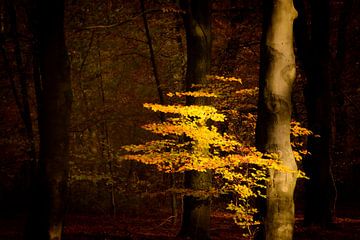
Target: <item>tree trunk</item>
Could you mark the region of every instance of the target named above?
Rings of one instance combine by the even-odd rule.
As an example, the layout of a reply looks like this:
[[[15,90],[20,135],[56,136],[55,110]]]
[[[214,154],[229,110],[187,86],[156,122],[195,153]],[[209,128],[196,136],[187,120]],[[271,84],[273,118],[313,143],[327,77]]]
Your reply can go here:
[[[110,195],[112,211],[112,216],[115,217],[117,212],[115,188],[114,183],[113,160],[113,156],[111,146],[109,133],[108,122],[106,117],[104,117],[99,125],[100,131],[98,144],[99,144],[101,160],[106,162],[104,163],[108,168],[109,173],[111,180],[110,186],[111,188]],[[98,74],[100,85],[99,83],[99,88],[101,100],[102,107],[106,108],[106,100],[105,95],[104,82],[102,70],[101,44],[99,38],[97,40],[98,62]]]
[[[230,34],[231,34],[229,39],[226,43],[226,47],[222,53],[217,57],[217,65],[219,65],[219,73],[224,76],[233,76],[235,70],[237,65],[237,56],[242,44],[240,43],[241,37],[242,32],[238,26],[239,24],[239,18],[241,19],[244,17],[242,16],[243,12],[239,10],[237,11],[230,11],[228,16],[230,23],[231,30]],[[231,0],[230,3],[229,9],[236,9],[236,4],[238,1]]]
[[[184,22],[186,34],[187,50],[187,68],[185,84],[186,84],[186,91],[192,91],[192,84],[204,84],[209,70],[210,64],[211,37],[210,34],[210,4],[209,0],[184,0],[180,3],[182,8],[185,12],[184,17]],[[183,212],[181,229],[179,235],[183,237],[189,237],[193,239],[203,240],[210,239],[209,235],[210,219],[210,196],[184,196],[183,203]],[[193,190],[209,190],[211,186],[211,179],[212,177],[210,172],[203,172],[189,171],[185,173],[184,184],[186,188]],[[186,98],[187,105],[196,104],[207,104],[202,99]]]
[[[157,90],[160,104],[164,104],[163,90],[162,89],[159,76],[153,48],[152,40],[150,32],[146,15],[145,11],[145,7],[144,0],[140,0],[143,20],[146,36],[149,49],[150,59],[153,73],[155,80]],[[165,117],[164,113],[160,113],[160,118],[161,122],[165,122]]]
[[[10,32],[13,39],[14,47],[14,51],[17,73],[19,77],[20,81],[20,93],[21,99],[15,100],[21,104],[17,104],[22,107],[18,110],[20,110],[22,119],[23,120],[29,143],[29,148],[30,166],[34,166],[34,164],[37,159],[36,149],[35,144],[35,140],[31,115],[30,103],[29,102],[28,83],[26,73],[24,67],[20,44],[19,40],[19,36],[17,28],[17,19],[15,7],[13,2],[6,0],[5,2],[7,10],[9,15],[10,25]],[[14,97],[17,97],[15,84],[15,80],[11,79],[13,87]],[[14,72],[8,72],[10,78],[14,78],[15,76]],[[5,62],[7,60],[5,51],[3,54]],[[7,61],[4,66],[8,65]],[[10,70],[9,66],[6,67]]]
[[[60,0],[52,1],[40,0],[35,2],[37,3],[38,11],[36,15],[38,23],[37,31],[33,34],[37,37],[39,45],[39,62],[42,85],[42,91],[41,108],[39,113],[40,123],[39,127],[40,135],[40,154],[39,165],[37,174],[36,197],[27,228],[26,239],[56,240],[60,240],[62,232],[68,172],[69,144],[68,132],[70,120],[70,113],[72,98],[70,79],[70,75],[64,36],[64,1]]]
[[[293,46],[293,22],[297,15],[292,0],[273,0],[265,9],[264,29],[262,42],[259,102],[258,115],[256,134],[256,143],[259,150],[265,153],[277,153],[282,164],[293,171],[297,170],[290,142],[291,98],[292,85],[294,81],[296,68]],[[296,172],[287,172],[271,169],[269,172],[269,181],[267,185],[266,215],[265,218],[265,238],[268,240],[288,240],[292,239],[294,224],[294,206],[293,195],[297,176]]]
[[[349,116],[347,112],[345,103],[348,98],[344,92],[345,84],[343,75],[346,64],[347,48],[347,38],[349,29],[349,23],[351,19],[351,12],[354,11],[354,0],[345,0],[343,8],[339,18],[339,23],[337,33],[337,47],[336,52],[335,67],[333,67],[332,75],[333,81],[333,89],[335,97],[335,119],[336,139],[334,139],[334,152],[337,152],[345,150],[342,159],[348,159],[348,150],[351,145],[347,136],[351,135],[348,128]]]
[[[146,36],[149,49],[150,59],[153,73],[155,80],[157,90],[159,99],[159,103],[163,105],[165,104],[163,91],[161,85],[159,74],[157,67],[154,50],[153,47],[151,35],[145,10],[145,5],[144,0],[140,0],[141,10],[143,14],[142,15]],[[177,206],[176,195],[173,191],[171,194],[171,203],[172,209],[173,223],[175,224],[177,220]],[[175,174],[171,173],[170,179],[171,188],[175,188]],[[161,122],[165,122],[165,114],[161,112],[160,111],[159,117],[160,115],[160,120]],[[178,38],[177,36],[177,39],[179,42]],[[180,40],[181,42],[181,38],[180,36]]]
[[[308,150],[311,154],[303,160],[305,172],[310,179],[306,183],[304,219],[306,225],[314,225],[326,226],[331,224],[334,204],[334,184],[331,171],[332,153],[334,133],[334,113],[332,91],[333,86],[330,74],[329,63],[330,65],[329,38],[329,1],[325,0],[315,1],[310,1],[311,5],[311,39],[308,38],[309,34],[305,32],[307,28],[303,8],[299,8],[300,18],[299,24],[296,30],[296,41],[298,49],[298,54],[305,71],[307,82],[304,93],[308,120],[308,127],[313,133],[308,139]]]

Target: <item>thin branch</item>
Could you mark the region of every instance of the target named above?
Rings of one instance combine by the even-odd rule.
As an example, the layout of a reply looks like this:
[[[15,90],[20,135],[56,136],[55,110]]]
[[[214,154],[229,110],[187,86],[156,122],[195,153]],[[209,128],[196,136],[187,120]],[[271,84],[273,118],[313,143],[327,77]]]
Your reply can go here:
[[[79,86],[83,100],[87,114],[88,113],[90,112],[86,94],[82,82],[82,73],[85,66],[86,61],[88,57],[93,44],[94,36],[95,35],[94,31],[92,31],[87,50],[86,49],[85,55],[80,65],[78,81]]]
[[[245,7],[241,7],[237,8],[235,7],[231,7],[233,8],[217,9],[213,9],[212,8],[211,13],[237,13],[254,12],[255,10],[255,8]]]
[[[77,29],[78,31],[91,30],[103,30],[107,29],[121,26],[130,22],[136,19],[137,18],[142,16],[148,13],[152,13],[161,11],[162,10],[154,9],[149,9],[147,10],[142,12],[130,18],[120,22],[108,25],[97,25],[84,27]]]
[[[345,100],[346,100],[356,109],[358,113],[360,113],[360,109],[356,103],[354,103],[354,102],[349,96],[344,93],[343,93]]]
[[[118,35],[119,37],[127,40],[131,40],[136,42],[147,43],[147,42],[141,39],[134,38],[126,36],[120,35]]]
[[[150,58],[153,72],[155,80],[158,93],[159,101],[160,104],[164,104],[163,91],[161,87],[161,85],[159,77],[156,63],[154,51],[150,32],[147,19],[146,16],[146,12],[144,4],[144,0],[140,0],[142,13],[143,21],[147,39],[148,44],[149,48]],[[160,118],[161,122],[164,122],[165,121],[165,117],[163,113],[160,113]]]
[[[253,41],[240,43],[239,42],[239,47],[245,47],[243,48],[252,46],[256,45],[260,45],[260,41],[256,40]]]

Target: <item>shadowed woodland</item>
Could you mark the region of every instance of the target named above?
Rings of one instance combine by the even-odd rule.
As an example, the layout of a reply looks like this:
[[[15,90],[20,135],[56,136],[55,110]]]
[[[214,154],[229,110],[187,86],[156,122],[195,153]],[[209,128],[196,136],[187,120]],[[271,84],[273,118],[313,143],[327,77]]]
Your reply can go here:
[[[0,0],[0,239],[78,240],[123,239],[207,239],[326,240],[351,240],[360,239],[360,138],[360,2],[356,0],[138,0]]]

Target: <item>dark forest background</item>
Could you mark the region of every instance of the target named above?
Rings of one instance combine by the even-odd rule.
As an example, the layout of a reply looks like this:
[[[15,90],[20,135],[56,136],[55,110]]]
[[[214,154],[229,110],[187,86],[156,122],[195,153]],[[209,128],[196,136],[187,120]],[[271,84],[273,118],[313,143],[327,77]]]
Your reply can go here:
[[[159,103],[159,93],[164,104],[171,104],[174,100],[165,93],[184,90],[184,80],[186,72],[186,39],[181,10],[173,1],[146,0],[142,9],[141,1],[111,0],[66,0],[65,4],[64,29],[71,78],[72,108],[69,129],[69,145],[70,149],[68,187],[66,203],[65,239],[126,239],[119,237],[141,235],[138,239],[159,239],[175,235],[180,219],[182,193],[170,192],[171,188],[181,188],[184,179],[181,174],[172,175],[160,172],[154,167],[121,158],[123,145],[143,143],[155,137],[140,127],[146,123],[160,121],[159,115],[143,108],[143,103]],[[40,155],[39,105],[37,87],[38,71],[36,29],[37,23],[33,15],[33,2],[24,0],[0,0],[0,185],[0,239],[20,239],[27,212],[31,205],[33,167]],[[304,188],[306,179],[298,179],[295,196],[298,225],[296,239],[355,239],[355,231],[359,235],[360,191],[360,80],[360,2],[356,0],[329,0],[328,71],[332,80],[333,126],[335,130],[331,151],[331,175],[335,189],[335,200],[332,210],[337,218],[338,230],[304,230],[300,222],[303,216],[305,199]],[[222,1],[212,0],[211,5],[211,26],[212,42],[210,75],[241,78],[243,89],[258,87],[263,10],[263,1],[230,0]],[[297,74],[293,89],[293,119],[307,126],[308,118],[304,97],[306,93],[306,64],[300,40],[296,41],[295,47],[297,62]],[[213,235],[222,239],[241,239],[241,229],[235,225],[225,211],[223,199],[216,197],[213,201]],[[302,10],[295,29],[295,34],[309,34],[311,23],[309,1],[294,1]],[[345,232],[349,235],[334,238],[320,235],[327,232],[334,236],[334,232]],[[256,98],[249,100],[248,112],[256,112]],[[311,238],[314,234],[320,234],[319,238]]]

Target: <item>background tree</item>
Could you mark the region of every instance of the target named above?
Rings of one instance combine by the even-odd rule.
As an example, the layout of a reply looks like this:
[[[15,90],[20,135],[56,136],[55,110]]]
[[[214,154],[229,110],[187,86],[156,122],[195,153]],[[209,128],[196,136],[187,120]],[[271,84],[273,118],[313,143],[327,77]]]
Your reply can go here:
[[[143,103],[159,103],[159,98],[150,60],[149,46],[145,31],[143,17],[145,12],[165,102],[170,105],[185,105],[185,97],[171,97],[166,93],[184,92],[183,79],[185,74],[186,58],[185,31],[182,19],[183,11],[171,0],[154,1],[144,0],[145,11],[141,10],[141,1],[115,0],[72,0],[65,3],[64,26],[71,70],[73,98],[70,134],[70,170],[67,219],[65,227],[65,238],[77,238],[84,234],[92,238],[114,238],[131,234],[131,238],[147,238],[151,234],[157,239],[174,237],[178,233],[180,221],[172,224],[176,211],[171,211],[170,204],[172,194],[180,204],[185,191],[179,190],[183,185],[183,173],[175,174],[175,184],[171,185],[170,174],[161,173],[153,166],[117,158],[117,154],[123,145],[146,143],[164,137],[150,134],[139,127],[150,122],[159,122],[159,114],[143,109]],[[17,41],[21,52],[22,69],[26,78],[25,84],[27,88],[36,152],[38,157],[39,139],[36,110],[41,100],[41,87],[38,58],[39,43],[33,36],[35,21],[26,19],[26,15],[34,5],[30,0],[2,0],[0,4],[1,55],[0,60],[0,209],[0,239],[20,238],[18,229],[23,229],[20,213],[27,209],[29,196],[26,189],[29,184],[25,169],[29,163],[30,142],[24,122],[18,109],[22,109],[21,80],[15,56]],[[333,238],[337,235],[356,235],[357,227],[348,228],[351,220],[341,221],[343,217],[357,217],[360,188],[354,188],[354,183],[359,181],[359,108],[360,94],[358,77],[360,73],[359,55],[360,45],[359,10],[360,2],[344,0],[330,0],[330,55],[345,60],[338,67],[331,65],[331,75],[335,71],[341,81],[341,95],[334,91],[337,98],[337,127],[333,160],[334,177],[338,192],[336,230],[330,231],[314,231],[310,228],[295,228],[295,238]],[[211,105],[226,115],[225,122],[213,123],[222,133],[232,133],[238,141],[254,143],[257,99],[262,13],[263,1],[213,0],[211,4],[211,28],[212,34],[211,75],[241,78],[229,97],[229,87],[221,87],[222,97],[211,98]],[[210,235],[215,239],[239,239],[244,232],[231,219],[235,210],[229,214],[224,203],[242,203],[235,192],[211,197],[211,222]],[[293,118],[303,123],[307,122],[303,93],[305,75],[300,66],[292,92]],[[303,214],[303,192],[305,180],[298,180],[296,196],[296,213]],[[222,183],[231,181],[215,174],[212,179],[216,190]],[[306,23],[310,26],[310,0],[302,0],[305,5]],[[15,8],[16,24],[12,24],[6,1]],[[249,175],[252,168],[246,165],[238,173]],[[219,83],[211,80],[208,87],[219,89]],[[16,26],[17,34],[12,34],[11,25]],[[183,208],[177,207],[179,216]],[[174,117],[166,112],[167,118]],[[345,5],[348,10],[342,14]]]
[[[290,172],[283,172],[276,170],[270,170],[266,196],[265,239],[292,239],[294,226],[294,203],[293,196],[297,177],[296,172],[297,168],[290,141],[291,99],[292,85],[294,81],[296,68],[293,46],[293,22],[297,15],[292,0],[275,0],[267,3],[265,9],[264,24],[261,54],[261,60],[258,117],[256,128],[256,143],[257,147],[261,152],[278,154],[281,163],[290,169]]]
[[[16,10],[13,2],[6,0],[5,5],[9,16],[10,26],[10,34],[13,39],[14,43],[14,56],[16,63],[16,73],[18,74],[20,81],[20,95],[17,92],[14,73],[11,69],[6,54],[6,50],[3,46],[2,52],[4,59],[4,63],[11,83],[14,96],[18,105],[19,110],[25,127],[28,139],[29,145],[29,155],[31,164],[29,165],[34,165],[35,160],[36,162],[37,154],[35,144],[33,125],[31,114],[31,108],[29,102],[29,87],[28,81],[25,70],[24,63],[22,55],[22,50],[20,44],[17,22]],[[2,41],[4,41],[4,37],[2,37]]]
[[[186,91],[193,91],[193,85],[198,84],[205,84],[207,75],[210,69],[211,36],[210,27],[210,4],[209,0],[202,0],[198,1],[192,0],[184,0],[180,2],[181,8],[185,11],[184,16],[184,22],[186,35],[187,57],[187,66],[185,84]],[[183,237],[190,237],[193,239],[210,239],[209,235],[210,219],[210,196],[190,196],[184,196],[183,203],[183,213],[181,229],[179,235]],[[211,187],[211,172],[186,171],[185,173],[184,184],[185,188],[196,190],[209,190]],[[188,97],[186,100],[187,105],[199,104],[204,105],[204,101]]]
[[[41,106],[39,114],[40,150],[40,157],[37,170],[35,186],[35,197],[29,219],[26,235],[26,239],[41,239],[60,240],[63,228],[63,220],[65,212],[65,204],[69,163],[69,139],[70,113],[72,96],[69,71],[69,66],[65,44],[64,25],[64,1],[60,0],[50,2],[40,0],[36,2],[36,19],[32,19],[38,24],[34,35],[38,41],[38,53],[42,87],[41,100]]]
[[[307,80],[304,93],[307,115],[308,127],[313,133],[308,139],[308,150],[311,154],[306,157],[304,161],[304,168],[309,179],[306,184],[304,219],[306,225],[314,224],[324,226],[328,225],[332,222],[335,197],[334,181],[331,167],[332,163],[335,134],[335,126],[333,82],[330,70],[331,59],[330,50],[330,1],[310,1],[310,8],[311,24],[309,33],[307,30],[305,6],[303,2],[297,1],[300,17],[296,25],[296,42],[298,50],[298,55],[304,69]]]

